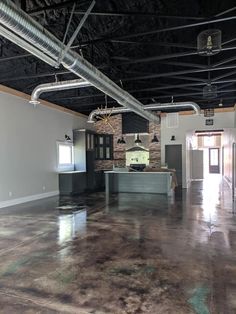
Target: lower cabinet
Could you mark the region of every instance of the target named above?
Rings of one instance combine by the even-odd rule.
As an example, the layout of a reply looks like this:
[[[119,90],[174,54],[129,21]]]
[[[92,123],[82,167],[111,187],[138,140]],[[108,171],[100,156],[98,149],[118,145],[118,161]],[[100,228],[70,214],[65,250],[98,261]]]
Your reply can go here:
[[[105,189],[105,175],[103,170],[97,170],[99,171],[95,171],[95,187],[97,191],[104,191]]]
[[[86,172],[72,172],[68,173],[64,172],[66,173],[59,173],[59,189],[60,195],[74,195],[85,192],[87,185],[87,179]]]

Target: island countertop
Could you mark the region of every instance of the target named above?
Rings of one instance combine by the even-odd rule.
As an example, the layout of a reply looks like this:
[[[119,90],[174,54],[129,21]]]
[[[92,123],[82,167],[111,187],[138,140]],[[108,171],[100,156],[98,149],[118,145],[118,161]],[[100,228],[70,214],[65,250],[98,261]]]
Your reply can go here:
[[[144,171],[116,171],[110,170],[112,171],[106,171],[103,173],[110,173],[125,174],[125,173],[128,174],[151,174],[166,173],[172,174],[174,172],[172,171],[152,171],[148,172]]]

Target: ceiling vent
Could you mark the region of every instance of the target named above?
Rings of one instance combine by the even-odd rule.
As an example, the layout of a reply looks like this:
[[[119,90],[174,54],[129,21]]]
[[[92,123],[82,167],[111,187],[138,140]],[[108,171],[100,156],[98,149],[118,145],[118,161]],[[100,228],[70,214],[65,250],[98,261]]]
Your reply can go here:
[[[207,84],[207,85],[203,87],[203,97],[206,98],[216,98],[217,96],[217,86],[209,84]]]
[[[166,118],[166,127],[169,128],[178,128],[179,124],[179,117],[178,113],[167,113]]]
[[[197,40],[197,47],[199,55],[204,56],[210,56],[219,53],[221,49],[221,30],[215,29],[211,29],[203,31],[198,35]]]

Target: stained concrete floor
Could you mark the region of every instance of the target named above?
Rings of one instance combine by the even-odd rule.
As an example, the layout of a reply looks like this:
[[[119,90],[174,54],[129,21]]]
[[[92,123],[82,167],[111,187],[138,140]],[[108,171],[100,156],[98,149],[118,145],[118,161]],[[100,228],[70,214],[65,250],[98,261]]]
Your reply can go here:
[[[227,186],[221,183],[213,175],[213,180],[209,179],[203,183],[195,181],[188,192],[179,190],[173,198],[164,195],[132,194],[113,195],[107,205],[103,193],[95,193],[88,196],[55,198],[46,199],[0,210],[0,313],[93,313],[99,314],[106,313],[121,314],[125,313],[180,314],[236,313],[236,218],[232,205],[230,192]]]

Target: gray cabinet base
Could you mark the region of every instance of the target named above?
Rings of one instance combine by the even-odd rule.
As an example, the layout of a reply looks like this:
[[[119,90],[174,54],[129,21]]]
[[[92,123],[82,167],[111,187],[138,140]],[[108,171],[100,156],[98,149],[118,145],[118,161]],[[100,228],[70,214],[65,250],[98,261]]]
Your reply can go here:
[[[59,176],[59,189],[60,195],[74,195],[82,193],[85,191],[87,183],[86,173],[85,172],[83,173],[64,173],[66,174],[60,173]]]

